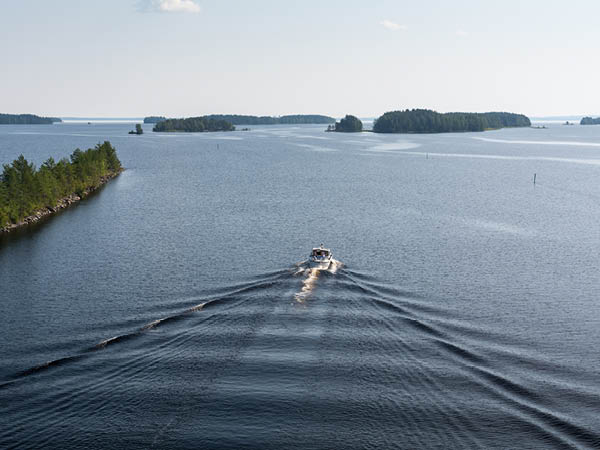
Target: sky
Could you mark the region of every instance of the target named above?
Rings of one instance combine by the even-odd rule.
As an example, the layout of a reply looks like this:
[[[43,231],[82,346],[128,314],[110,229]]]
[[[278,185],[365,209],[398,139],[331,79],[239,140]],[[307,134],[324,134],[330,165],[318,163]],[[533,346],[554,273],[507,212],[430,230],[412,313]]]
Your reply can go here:
[[[142,117],[148,115],[180,117],[219,113],[267,115],[300,114],[354,115],[374,118],[387,111],[410,108],[427,108],[439,111],[509,111],[535,116],[600,113],[600,90],[596,88],[600,65],[598,53],[600,4],[599,0],[503,0],[431,0],[427,1],[381,0],[278,1],[270,0],[0,0],[0,112],[83,117]]]

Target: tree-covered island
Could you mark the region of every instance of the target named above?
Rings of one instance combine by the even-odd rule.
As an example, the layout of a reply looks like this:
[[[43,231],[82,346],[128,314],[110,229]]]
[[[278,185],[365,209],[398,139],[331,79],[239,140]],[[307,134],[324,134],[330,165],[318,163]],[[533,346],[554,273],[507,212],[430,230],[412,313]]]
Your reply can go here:
[[[394,111],[385,113],[374,122],[373,131],[377,133],[435,133],[452,132],[481,131],[511,127],[530,127],[531,123],[528,117],[521,114],[502,112],[474,113],[463,113],[459,112],[449,113],[439,113],[435,111],[422,109],[407,110],[401,111]]]
[[[140,123],[135,125],[135,130],[129,131],[128,135],[129,134],[138,135],[142,135],[143,133],[143,129]]]
[[[19,125],[42,124],[52,124],[58,122],[62,122],[61,118],[51,117],[41,117],[36,115],[30,114],[0,114],[0,124],[7,125]]]
[[[68,159],[64,158],[56,162],[52,157],[44,162],[39,169],[25,159],[22,155],[10,164],[4,164],[0,180],[0,232],[6,232],[25,224],[32,223],[69,205],[78,201],[118,174],[123,170],[114,147],[107,141],[92,149],[84,150],[76,149]]]
[[[589,117],[585,117],[581,119],[580,124],[581,125],[600,125],[600,117],[596,118]]]
[[[273,116],[232,115],[220,115],[213,114],[204,117],[220,120],[225,120],[230,122],[234,125],[264,125],[295,124],[323,124],[334,123],[335,119],[331,117],[322,115],[295,115]]]
[[[363,128],[362,122],[356,117],[352,115],[347,115],[339,121],[332,125],[328,126],[327,131],[344,132],[362,132]]]
[[[153,129],[154,132],[201,132],[224,131],[234,131],[235,127],[231,122],[221,119],[215,119],[208,116],[201,116],[182,119],[167,119],[156,124]]]
[[[249,115],[227,114],[213,114],[204,116],[205,119],[224,120],[234,125],[267,125],[290,124],[324,124],[335,123],[335,119],[331,117],[322,115],[295,115],[273,116],[257,116]],[[144,119],[144,123],[158,123],[167,119],[161,116],[149,116]]]

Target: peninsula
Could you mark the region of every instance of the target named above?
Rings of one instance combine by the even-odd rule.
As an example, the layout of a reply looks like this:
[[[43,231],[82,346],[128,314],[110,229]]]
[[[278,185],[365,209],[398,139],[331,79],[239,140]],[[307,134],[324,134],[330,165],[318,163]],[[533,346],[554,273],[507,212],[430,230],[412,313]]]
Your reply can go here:
[[[33,223],[80,200],[123,171],[115,149],[109,142],[105,142],[85,151],[76,148],[69,159],[64,158],[57,162],[51,157],[36,170],[35,166],[27,161],[22,155],[10,164],[5,164],[0,179],[0,233],[7,232],[24,225]]]
[[[226,120],[213,118],[210,116],[201,116],[182,119],[169,119],[157,123],[152,130],[155,132],[200,132],[223,131],[231,131],[235,130],[235,126],[230,122]]]
[[[373,127],[373,132],[380,133],[433,133],[479,131],[512,127],[530,127],[531,123],[528,117],[521,114],[503,112],[471,113],[454,112],[450,113],[439,113],[435,111],[423,109],[408,110],[387,112],[376,120]]]
[[[57,122],[62,122],[61,118],[49,117],[41,117],[36,115],[30,114],[0,114],[0,124],[5,125],[7,124],[12,125],[18,125],[41,124],[51,124]]]

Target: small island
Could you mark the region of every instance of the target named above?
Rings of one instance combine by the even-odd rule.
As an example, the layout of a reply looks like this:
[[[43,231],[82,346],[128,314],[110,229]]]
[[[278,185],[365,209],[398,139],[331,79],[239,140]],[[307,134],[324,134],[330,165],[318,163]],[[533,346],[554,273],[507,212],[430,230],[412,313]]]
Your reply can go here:
[[[0,114],[0,124],[7,125],[20,125],[43,124],[51,124],[61,122],[63,121],[60,118],[52,117],[42,117],[32,114]]]
[[[600,117],[596,118],[589,117],[585,117],[581,119],[580,124],[581,125],[600,125]]]
[[[160,122],[166,120],[166,117],[162,116],[149,116],[144,118],[143,123],[148,124],[155,124]]]
[[[352,115],[347,115],[334,125],[329,125],[326,131],[341,132],[362,132],[363,128],[362,122],[356,117]]]
[[[225,120],[232,123],[234,125],[264,125],[295,124],[321,124],[334,123],[335,119],[334,118],[322,115],[295,115],[273,116],[232,115],[222,115],[213,114],[204,117],[217,120]]]
[[[226,120],[212,118],[209,116],[201,116],[182,119],[167,119],[156,124],[153,129],[154,132],[205,132],[228,131],[234,131],[235,127],[232,123]]]
[[[234,125],[267,125],[290,124],[324,124],[335,123],[335,119],[329,116],[310,114],[312,115],[295,115],[273,116],[257,116],[249,115],[227,114],[212,114],[203,116],[205,119],[224,120]],[[167,120],[164,116],[149,116],[144,119],[144,123],[156,123]]]
[[[109,142],[105,142],[85,151],[76,148],[69,159],[64,158],[57,162],[52,157],[44,162],[38,170],[21,155],[10,164],[5,164],[0,179],[0,233],[8,232],[21,226],[33,223],[70,205],[77,202],[113,178],[120,174],[123,170],[115,149]]]
[[[143,134],[143,130],[141,124],[136,124],[135,126],[135,130],[129,131],[128,135],[129,134],[137,135],[141,135]]]
[[[406,110],[402,111],[394,111],[385,113],[375,121],[372,132],[381,133],[433,133],[479,131],[498,129],[508,127],[530,127],[531,123],[529,118],[521,114],[502,112],[474,113],[439,113],[435,111],[423,109]]]

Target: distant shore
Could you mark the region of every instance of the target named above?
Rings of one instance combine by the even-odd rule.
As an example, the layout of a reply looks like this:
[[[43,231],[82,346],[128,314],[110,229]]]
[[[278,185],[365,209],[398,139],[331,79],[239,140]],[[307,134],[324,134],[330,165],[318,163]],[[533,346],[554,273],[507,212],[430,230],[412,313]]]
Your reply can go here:
[[[4,227],[0,228],[0,233],[7,233],[27,225],[33,224],[46,217],[65,209],[87,197],[88,195],[104,186],[107,182],[116,177],[126,169],[121,168],[117,171],[100,177],[100,183],[96,186],[91,186],[83,190],[81,195],[74,193],[60,199],[57,202],[53,207],[46,207],[38,210],[16,223],[12,223]]]

